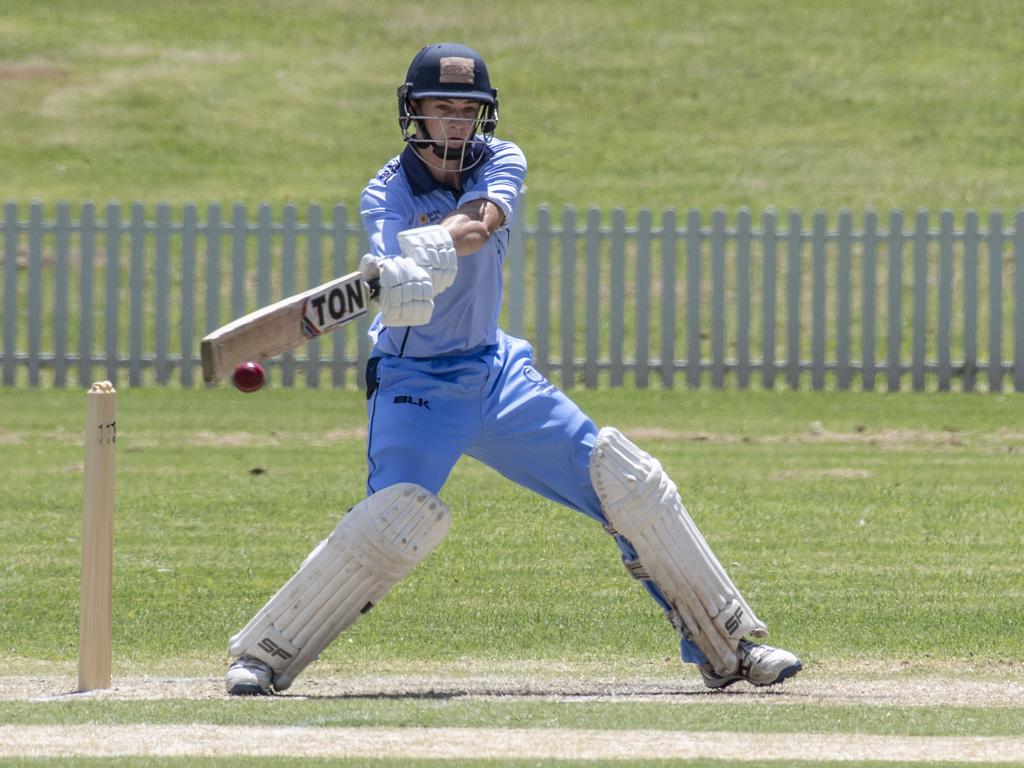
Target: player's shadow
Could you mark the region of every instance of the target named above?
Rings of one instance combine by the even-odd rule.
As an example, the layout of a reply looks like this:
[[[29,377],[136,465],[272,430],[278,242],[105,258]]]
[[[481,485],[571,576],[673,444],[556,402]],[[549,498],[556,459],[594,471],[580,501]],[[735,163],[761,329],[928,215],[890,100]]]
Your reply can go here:
[[[404,691],[387,690],[344,693],[276,693],[275,698],[309,699],[324,701],[448,701],[479,698],[517,700],[538,700],[545,699],[565,702],[640,701],[707,699],[748,699],[783,696],[787,692],[781,687],[763,690],[748,688],[744,689],[714,690],[691,688],[670,689],[631,686],[624,688],[611,687],[604,689],[564,691],[555,689],[475,688],[463,688]]]

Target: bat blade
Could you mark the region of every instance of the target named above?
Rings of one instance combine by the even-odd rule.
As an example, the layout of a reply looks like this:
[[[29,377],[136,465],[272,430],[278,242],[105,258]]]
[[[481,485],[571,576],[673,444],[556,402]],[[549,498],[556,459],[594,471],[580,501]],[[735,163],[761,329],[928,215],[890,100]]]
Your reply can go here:
[[[289,350],[367,314],[372,290],[358,271],[335,279],[247,314],[211,332],[200,342],[204,382],[210,383],[230,377],[238,364],[247,361],[259,362]]]

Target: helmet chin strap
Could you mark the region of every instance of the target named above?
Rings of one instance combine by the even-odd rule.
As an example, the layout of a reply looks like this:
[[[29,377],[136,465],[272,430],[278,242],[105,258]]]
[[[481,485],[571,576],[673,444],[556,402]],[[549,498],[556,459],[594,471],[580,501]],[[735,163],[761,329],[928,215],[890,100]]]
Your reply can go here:
[[[445,151],[445,146],[436,142],[425,140],[410,139],[406,140],[418,149],[424,149],[429,147],[430,152],[416,152],[420,159],[427,165],[435,170],[450,173],[460,173],[470,170],[480,163],[485,155],[485,151],[473,151],[477,142],[468,143],[457,150],[451,150]],[[458,167],[454,168],[446,167],[449,161],[458,163]],[[432,157],[439,159],[440,163],[431,162]]]
[[[436,141],[431,143],[430,148],[434,155],[444,160],[462,160],[465,153],[466,142],[459,149],[449,149],[446,144]]]

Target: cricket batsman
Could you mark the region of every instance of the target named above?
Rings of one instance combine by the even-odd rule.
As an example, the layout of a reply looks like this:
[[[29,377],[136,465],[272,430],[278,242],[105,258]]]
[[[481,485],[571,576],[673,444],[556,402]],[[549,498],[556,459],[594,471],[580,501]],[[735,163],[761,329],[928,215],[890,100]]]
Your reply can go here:
[[[467,46],[447,43],[426,46],[416,54],[397,93],[397,118],[406,145],[402,153],[385,164],[361,194],[361,217],[372,247],[359,266],[366,278],[380,280],[380,312],[369,329],[375,345],[366,370],[368,427],[366,497],[354,505],[275,596],[230,641],[226,690],[235,696],[285,691],[301,671],[437,546],[447,533],[451,514],[438,496],[458,458],[468,454],[515,482],[596,520],[618,543],[627,572],[643,584],[679,635],[682,660],[696,665],[707,688],[720,689],[742,680],[759,687],[777,684],[801,671],[801,662],[790,652],[751,641],[768,632],[730,579],[684,507],[675,486],[659,462],[612,427],[597,428],[581,409],[533,367],[531,344],[505,334],[498,325],[504,263],[515,200],[523,192],[527,161],[519,147],[494,135],[499,118],[499,100],[481,55]]]

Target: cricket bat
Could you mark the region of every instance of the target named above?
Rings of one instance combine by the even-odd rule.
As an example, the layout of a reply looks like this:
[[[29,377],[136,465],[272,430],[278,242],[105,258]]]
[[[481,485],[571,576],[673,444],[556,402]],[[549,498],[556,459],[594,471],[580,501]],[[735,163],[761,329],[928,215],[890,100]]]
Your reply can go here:
[[[204,382],[210,383],[230,377],[238,364],[248,361],[259,362],[284,352],[366,315],[369,309],[369,299],[377,295],[377,281],[366,282],[361,272],[355,271],[247,314],[209,333],[201,341],[201,356]]]

